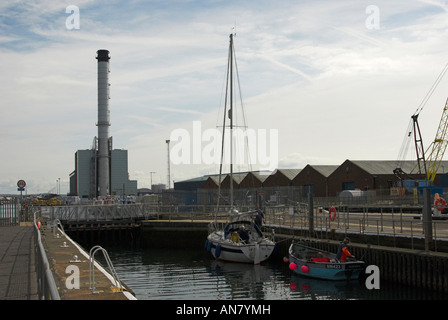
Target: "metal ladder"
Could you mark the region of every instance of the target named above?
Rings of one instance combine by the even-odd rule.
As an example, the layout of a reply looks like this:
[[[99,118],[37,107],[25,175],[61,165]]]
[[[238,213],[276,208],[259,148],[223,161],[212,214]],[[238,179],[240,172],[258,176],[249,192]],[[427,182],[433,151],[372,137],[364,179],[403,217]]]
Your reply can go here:
[[[56,232],[58,228],[58,224],[61,230],[63,234],[64,233],[65,233],[63,226],[60,220],[56,218],[56,220],[55,218],[51,224],[49,223],[48,222],[47,227],[51,228],[53,231],[53,237],[55,238],[59,237],[59,233],[58,235]]]
[[[121,281],[120,281],[111,261],[107,252],[105,249],[98,245],[92,247],[89,253],[90,266],[89,267],[89,289],[91,289],[93,294],[99,294],[99,292],[95,290],[95,277],[94,273],[95,263],[94,255],[99,251],[102,252],[107,264],[112,276],[115,283],[115,287],[111,287],[117,290],[114,292],[123,292],[123,287]]]

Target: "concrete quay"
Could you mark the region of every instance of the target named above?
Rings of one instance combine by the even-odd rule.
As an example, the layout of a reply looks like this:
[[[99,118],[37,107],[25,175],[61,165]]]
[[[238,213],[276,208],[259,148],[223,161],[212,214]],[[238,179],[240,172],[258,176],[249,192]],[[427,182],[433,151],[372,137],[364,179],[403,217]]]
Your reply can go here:
[[[35,269],[33,225],[30,223],[17,226],[0,227],[0,299],[5,300],[38,300],[37,283],[37,278]]]
[[[92,286],[90,275],[90,266],[89,253],[87,252],[69,237],[60,229],[54,230],[42,226],[41,229],[42,242],[46,252],[61,300],[137,300],[131,292],[122,282],[123,290],[119,289],[108,269],[95,262],[94,275],[94,286]],[[99,257],[96,254],[95,258]]]
[[[46,254],[58,293],[61,300],[137,300],[131,292],[122,282],[122,289],[118,288],[115,281],[108,270],[102,266],[96,261],[94,271],[94,285],[93,290],[90,279],[90,268],[89,255],[86,251],[59,229],[55,232],[42,225],[40,232],[41,241]],[[43,298],[43,292],[39,293],[39,284],[38,277],[39,269],[36,249],[35,227],[32,222],[26,222],[16,226],[5,226],[0,228],[0,300],[38,300]],[[98,258],[98,253],[94,258]]]

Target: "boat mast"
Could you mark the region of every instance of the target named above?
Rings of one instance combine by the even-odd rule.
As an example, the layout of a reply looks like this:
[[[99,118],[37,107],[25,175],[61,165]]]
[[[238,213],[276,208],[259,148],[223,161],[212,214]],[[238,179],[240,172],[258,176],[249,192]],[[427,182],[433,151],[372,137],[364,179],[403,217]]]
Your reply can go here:
[[[229,58],[230,60],[230,106],[229,110],[230,128],[230,184],[230,207],[232,212],[234,207],[233,204],[234,200],[233,199],[233,34],[230,34]]]

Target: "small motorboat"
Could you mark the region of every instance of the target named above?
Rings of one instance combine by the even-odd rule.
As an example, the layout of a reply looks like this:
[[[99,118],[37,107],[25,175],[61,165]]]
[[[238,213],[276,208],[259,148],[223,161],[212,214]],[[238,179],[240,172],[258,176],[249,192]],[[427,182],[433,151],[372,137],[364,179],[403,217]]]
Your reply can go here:
[[[365,269],[365,262],[358,260],[349,260],[345,262],[338,261],[335,253],[326,252],[318,249],[313,248],[297,243],[291,243],[289,250],[289,268],[296,274],[319,279],[330,280],[357,280],[361,274]]]

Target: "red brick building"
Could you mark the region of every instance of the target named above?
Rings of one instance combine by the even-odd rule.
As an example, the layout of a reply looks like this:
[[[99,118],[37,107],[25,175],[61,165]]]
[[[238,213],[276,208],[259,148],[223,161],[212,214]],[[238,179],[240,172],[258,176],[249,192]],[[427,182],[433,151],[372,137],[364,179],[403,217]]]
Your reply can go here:
[[[297,175],[301,170],[302,169],[277,169],[270,175],[269,175],[263,183],[263,187],[270,187],[287,186],[291,186],[292,181]]]
[[[328,196],[328,179],[329,175],[335,171],[338,167],[338,165],[306,165],[296,176],[292,181],[291,185],[294,186],[310,187],[313,192],[314,196],[319,197],[324,197]]]
[[[394,169],[398,166],[396,161],[390,161],[380,160],[376,161],[364,160],[345,160],[328,178],[328,196],[335,196],[342,191],[347,190],[353,190],[358,189],[363,191],[374,190],[380,191],[383,190],[388,193],[390,188],[396,184],[397,178],[394,173]],[[413,161],[404,161],[402,171],[410,173],[414,168],[417,162]]]

